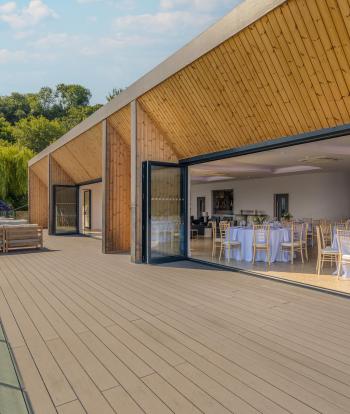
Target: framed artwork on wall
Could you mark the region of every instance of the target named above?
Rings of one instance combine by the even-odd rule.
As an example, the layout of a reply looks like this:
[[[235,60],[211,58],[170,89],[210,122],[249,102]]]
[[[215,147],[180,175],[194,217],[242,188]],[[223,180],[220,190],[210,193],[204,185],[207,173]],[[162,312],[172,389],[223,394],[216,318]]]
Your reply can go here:
[[[233,189],[229,189],[231,190],[213,190],[212,192],[213,210],[213,215],[233,215],[234,207],[234,193]]]

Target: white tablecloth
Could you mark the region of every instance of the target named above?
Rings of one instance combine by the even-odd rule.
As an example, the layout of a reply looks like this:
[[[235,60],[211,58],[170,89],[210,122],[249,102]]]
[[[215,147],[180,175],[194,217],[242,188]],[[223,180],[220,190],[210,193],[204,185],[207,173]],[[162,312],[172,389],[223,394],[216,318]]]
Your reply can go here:
[[[178,221],[164,220],[151,220],[151,235],[152,247],[161,243],[170,242],[173,238],[175,233],[177,233],[181,230]]]
[[[230,254],[230,259],[247,261],[248,262],[252,262],[253,258],[253,229],[245,227],[232,227],[227,235],[227,240],[236,240],[241,242],[241,249],[235,248],[225,249],[225,258],[228,259]],[[281,252],[280,247],[280,243],[290,241],[290,230],[287,228],[271,228],[270,233],[270,262],[287,262],[290,260],[288,252]],[[255,260],[267,262],[267,256],[265,251],[257,251]]]
[[[342,266],[342,268],[340,274],[343,278],[350,278],[350,264],[346,263],[343,264],[339,263],[338,265]],[[332,248],[336,250],[338,250],[339,249],[337,236],[336,229],[337,228],[334,228],[333,233],[333,237]],[[338,274],[338,268],[337,271],[333,274]]]

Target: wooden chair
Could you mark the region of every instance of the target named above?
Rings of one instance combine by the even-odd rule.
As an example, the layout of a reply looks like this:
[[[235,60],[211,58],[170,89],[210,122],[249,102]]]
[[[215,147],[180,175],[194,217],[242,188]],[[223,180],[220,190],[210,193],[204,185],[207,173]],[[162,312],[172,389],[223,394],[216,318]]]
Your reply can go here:
[[[337,232],[337,237],[339,252],[338,269],[337,274],[338,280],[340,275],[343,263],[344,264],[350,264],[350,230],[342,229],[338,229]]]
[[[331,246],[332,244],[333,239],[332,224],[328,222],[324,221],[319,227],[320,227],[321,235],[325,246]]]
[[[304,253],[307,260],[308,260],[307,239],[307,223],[296,223],[292,222],[291,224],[290,233],[291,237],[289,242],[282,242],[280,246],[282,252],[290,252],[291,264],[295,263],[294,262],[294,253],[300,253],[301,257],[302,263],[304,263]]]
[[[5,250],[7,253],[10,249],[25,248],[43,248],[43,234],[42,227],[38,226],[28,225],[15,225],[5,227]]]
[[[0,252],[5,252],[5,230],[3,226],[0,226]]]
[[[220,232],[218,236],[217,232],[218,233],[217,229],[218,229],[216,222],[213,222],[212,227],[212,259],[216,254],[216,252],[217,246],[221,247],[221,241]]]
[[[230,237],[230,226],[231,225],[227,224],[225,225],[221,225],[220,228],[220,249],[219,260],[221,260],[223,250],[227,248],[229,249],[228,260],[230,260],[231,256],[231,248],[233,249],[237,248],[241,249],[241,243],[237,240],[231,240]]]
[[[333,260],[336,264],[339,258],[339,250],[334,249],[330,246],[326,246],[322,236],[321,227],[322,226],[316,226],[317,245],[318,249],[318,256],[317,260],[316,269],[318,276],[319,276],[325,262],[329,262],[329,263],[333,264]]]
[[[253,264],[255,263],[256,253],[258,251],[266,251],[268,265],[270,266],[271,259],[270,248],[270,225],[255,225],[254,223],[253,228]]]
[[[306,234],[306,241],[310,243],[313,248],[314,244],[314,226],[313,219],[304,218],[303,221],[305,224],[306,230],[305,228]]]

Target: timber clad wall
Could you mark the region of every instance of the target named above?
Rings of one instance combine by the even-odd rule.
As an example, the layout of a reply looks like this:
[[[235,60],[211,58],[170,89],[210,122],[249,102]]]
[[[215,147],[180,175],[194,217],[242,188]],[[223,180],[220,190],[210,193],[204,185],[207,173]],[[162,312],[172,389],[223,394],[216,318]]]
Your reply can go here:
[[[194,40],[192,46],[176,56],[175,68],[183,68],[164,80],[164,73],[170,73],[168,60],[148,76],[142,78],[108,105],[109,140],[112,150],[108,157],[102,156],[102,118],[97,112],[91,119],[97,123],[88,130],[67,140],[67,135],[52,151],[52,164],[55,160],[62,166],[60,179],[73,179],[76,183],[102,177],[102,159],[107,159],[108,177],[106,190],[105,242],[108,238],[108,251],[123,249],[131,242],[126,235],[129,219],[126,202],[118,200],[129,197],[126,187],[131,169],[131,199],[132,260],[141,260],[142,226],[142,162],[146,160],[175,162],[182,158],[264,142],[274,139],[346,124],[350,124],[350,0],[289,0],[282,3],[272,1],[277,7],[226,40],[185,67],[190,60],[185,54],[202,47],[199,38]],[[235,20],[254,21],[254,9],[261,5],[260,0],[243,5],[245,16],[235,15]],[[227,21],[217,27],[218,36],[227,30]],[[38,177],[43,179],[34,169],[41,159],[31,166]],[[52,166],[52,184],[57,173]],[[232,26],[237,27],[236,21],[231,21]],[[113,104],[116,111],[110,115]],[[125,177],[118,175],[123,169]],[[125,168],[130,162],[131,168]]]
[[[112,125],[111,122],[107,122],[106,163],[105,212],[106,227],[105,242],[105,250],[107,253],[120,252],[128,252],[130,249],[130,191],[131,187],[130,178],[130,145],[127,145],[122,137]]]
[[[135,244],[135,261],[141,261],[142,257],[142,162],[148,160],[170,162],[178,162],[178,156],[169,144],[166,136],[155,124],[144,110],[140,104],[137,104],[137,133],[136,164],[136,219],[135,240],[133,241]]]
[[[51,186],[56,185],[74,185],[75,183],[73,179],[69,176],[61,166],[55,159],[54,156],[51,156],[50,165],[50,182]]]
[[[29,178],[28,176],[29,184],[29,222],[40,225],[44,228],[48,228],[48,188],[34,172],[32,169],[29,169]]]
[[[261,142],[272,139],[344,124],[350,122],[350,6],[348,0],[289,0],[191,64],[142,96],[138,101],[166,134],[182,158]]]
[[[53,192],[53,185],[74,185],[75,183],[73,179],[63,170],[59,163],[55,160],[53,155],[51,153],[49,156],[49,224],[48,226],[49,234],[53,234],[54,224],[53,222],[54,218],[54,213]]]

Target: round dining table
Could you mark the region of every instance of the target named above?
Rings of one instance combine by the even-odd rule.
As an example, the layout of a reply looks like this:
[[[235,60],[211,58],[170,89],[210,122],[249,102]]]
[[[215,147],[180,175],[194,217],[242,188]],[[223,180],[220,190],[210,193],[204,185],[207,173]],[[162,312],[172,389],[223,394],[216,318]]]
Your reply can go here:
[[[334,275],[338,275],[338,266],[341,266],[340,273],[340,277],[341,275],[343,279],[344,278],[350,279],[350,264],[348,263],[338,263],[336,272],[334,272]],[[333,236],[332,249],[337,250],[339,250],[339,245],[338,241],[336,225],[333,229]],[[345,252],[346,254],[350,254],[350,252]]]
[[[230,228],[226,235],[226,241],[239,241],[241,244],[241,248],[225,248],[225,258],[240,261],[253,262],[253,227],[230,227]],[[281,242],[290,242],[290,229],[285,227],[270,227],[270,262],[288,262],[290,259],[290,255],[287,251],[282,252],[280,248]],[[255,261],[268,262],[266,251],[258,250],[256,253]]]

